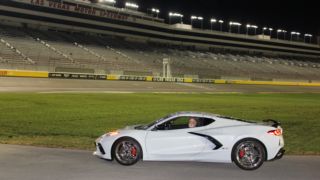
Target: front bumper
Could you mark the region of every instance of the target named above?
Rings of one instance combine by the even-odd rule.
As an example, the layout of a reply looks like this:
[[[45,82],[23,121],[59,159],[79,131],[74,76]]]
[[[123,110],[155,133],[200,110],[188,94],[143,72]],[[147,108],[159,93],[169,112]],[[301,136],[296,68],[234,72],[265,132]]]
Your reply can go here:
[[[94,145],[96,150],[92,154],[100,158],[108,160],[112,160],[111,149],[115,137],[107,136],[106,133],[95,140]]]

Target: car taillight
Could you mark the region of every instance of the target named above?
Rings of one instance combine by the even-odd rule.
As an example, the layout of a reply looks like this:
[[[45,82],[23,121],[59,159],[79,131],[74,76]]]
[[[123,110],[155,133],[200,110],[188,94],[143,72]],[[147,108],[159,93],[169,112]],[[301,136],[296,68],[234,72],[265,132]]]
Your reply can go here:
[[[278,129],[280,128],[277,129],[268,131],[268,135],[269,134],[277,136],[281,136],[282,134],[282,129]]]

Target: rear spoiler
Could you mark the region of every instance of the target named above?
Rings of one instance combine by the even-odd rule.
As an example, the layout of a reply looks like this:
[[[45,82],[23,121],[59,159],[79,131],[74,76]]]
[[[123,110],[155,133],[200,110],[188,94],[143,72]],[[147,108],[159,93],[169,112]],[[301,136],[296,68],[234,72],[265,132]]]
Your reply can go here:
[[[262,121],[269,124],[273,127],[278,128],[279,125],[280,127],[281,123],[276,120],[271,119],[267,119]]]

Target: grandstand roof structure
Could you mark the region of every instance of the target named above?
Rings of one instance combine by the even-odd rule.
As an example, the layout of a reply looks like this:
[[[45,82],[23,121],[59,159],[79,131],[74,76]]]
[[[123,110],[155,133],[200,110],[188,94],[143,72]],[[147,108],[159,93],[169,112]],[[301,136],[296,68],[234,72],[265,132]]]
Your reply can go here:
[[[320,56],[320,46],[315,44],[308,44],[306,43],[266,38],[267,35],[259,36],[207,30],[194,28],[188,29],[170,25],[165,23],[164,20],[129,8],[118,8],[88,1],[72,0],[2,0],[0,3],[0,19],[2,23],[13,23],[24,27],[35,28],[46,28],[69,31],[77,31],[112,35],[165,43],[198,48],[214,49],[229,49],[239,51],[252,51],[264,53],[275,54],[305,56],[311,56],[316,57]]]

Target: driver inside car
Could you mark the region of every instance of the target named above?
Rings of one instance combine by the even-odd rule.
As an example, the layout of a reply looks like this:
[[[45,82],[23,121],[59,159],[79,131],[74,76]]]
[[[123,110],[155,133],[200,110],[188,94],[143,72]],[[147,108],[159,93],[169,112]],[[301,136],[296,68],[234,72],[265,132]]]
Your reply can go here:
[[[197,120],[194,118],[190,118],[189,121],[188,126],[189,128],[193,128],[197,127]]]

